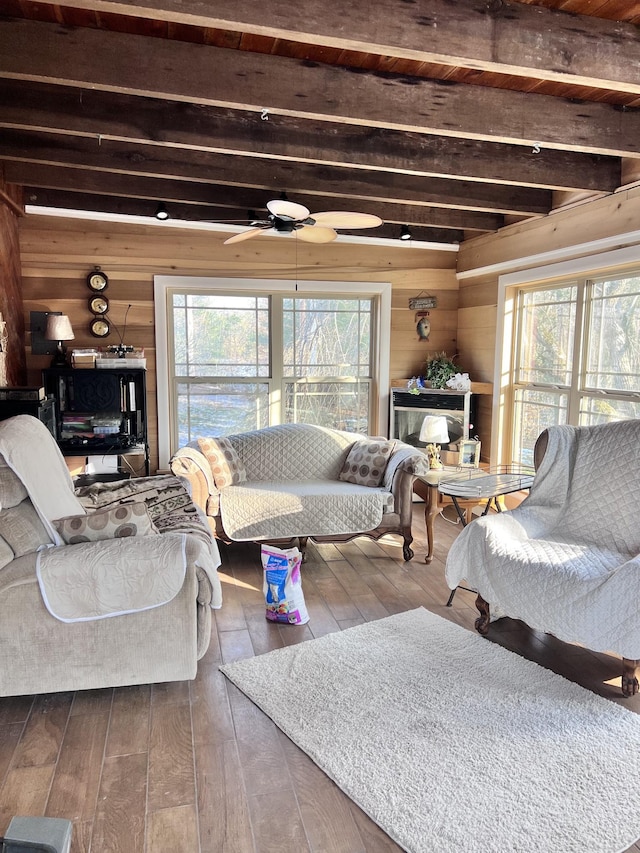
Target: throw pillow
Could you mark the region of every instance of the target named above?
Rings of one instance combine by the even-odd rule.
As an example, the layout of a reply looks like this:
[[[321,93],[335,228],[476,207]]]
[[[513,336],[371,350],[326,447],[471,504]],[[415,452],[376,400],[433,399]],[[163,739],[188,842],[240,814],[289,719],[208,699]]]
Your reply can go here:
[[[197,441],[200,449],[207,459],[211,470],[216,488],[220,490],[226,486],[233,485],[246,481],[246,472],[244,466],[231,442],[224,437],[216,438],[202,438]]]
[[[383,480],[384,472],[395,445],[395,441],[387,441],[368,438],[356,441],[351,447],[339,476],[340,480],[370,487],[378,487]]]
[[[65,543],[70,544],[136,536],[154,535],[158,533],[151,519],[147,508],[144,502],[124,503],[114,508],[98,510],[85,515],[71,516],[59,519],[53,522]]]

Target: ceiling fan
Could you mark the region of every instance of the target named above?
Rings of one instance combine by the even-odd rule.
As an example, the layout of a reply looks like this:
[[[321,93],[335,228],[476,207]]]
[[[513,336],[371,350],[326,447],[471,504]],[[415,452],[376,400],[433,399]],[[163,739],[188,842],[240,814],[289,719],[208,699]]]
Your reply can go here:
[[[308,208],[300,204],[281,199],[277,199],[268,202],[266,206],[269,214],[266,220],[253,223],[256,227],[233,236],[225,240],[224,244],[236,243],[263,234],[290,233],[295,232],[297,238],[305,242],[316,243],[329,243],[337,238],[336,228],[358,229],[376,227],[382,224],[382,219],[376,215],[352,212],[328,211],[311,214]]]

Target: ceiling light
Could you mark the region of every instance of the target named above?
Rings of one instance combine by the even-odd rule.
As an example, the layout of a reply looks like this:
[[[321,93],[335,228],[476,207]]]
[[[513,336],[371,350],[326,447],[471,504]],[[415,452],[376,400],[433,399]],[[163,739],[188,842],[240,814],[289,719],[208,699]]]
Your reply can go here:
[[[155,217],[159,220],[166,220],[170,218],[169,212],[168,212],[165,203],[159,203],[155,213]]]
[[[408,225],[404,225],[401,227],[400,238],[400,239],[405,241],[411,239],[411,233]]]

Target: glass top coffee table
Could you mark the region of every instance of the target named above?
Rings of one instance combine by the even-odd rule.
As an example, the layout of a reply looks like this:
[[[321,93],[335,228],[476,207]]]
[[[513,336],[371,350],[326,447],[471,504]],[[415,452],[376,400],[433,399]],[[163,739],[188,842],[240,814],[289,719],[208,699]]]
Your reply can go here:
[[[493,502],[497,512],[502,510],[496,498],[518,491],[530,489],[535,475],[528,473],[491,473],[473,468],[471,473],[457,471],[454,475],[444,476],[438,481],[438,490],[441,494],[451,497],[462,524],[466,526],[466,519],[458,504],[457,498],[465,500],[488,500],[483,515],[487,513]]]

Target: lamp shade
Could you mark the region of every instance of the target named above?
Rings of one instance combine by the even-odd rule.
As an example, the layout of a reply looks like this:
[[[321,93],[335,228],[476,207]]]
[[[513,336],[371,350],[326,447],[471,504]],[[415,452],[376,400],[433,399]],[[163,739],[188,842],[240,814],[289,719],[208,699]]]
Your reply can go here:
[[[68,316],[63,314],[59,315],[55,314],[48,314],[44,338],[48,340],[63,341],[73,340],[75,336]]]
[[[449,436],[446,417],[442,416],[438,416],[426,415],[423,421],[419,437],[419,441],[427,443],[449,443]]]

